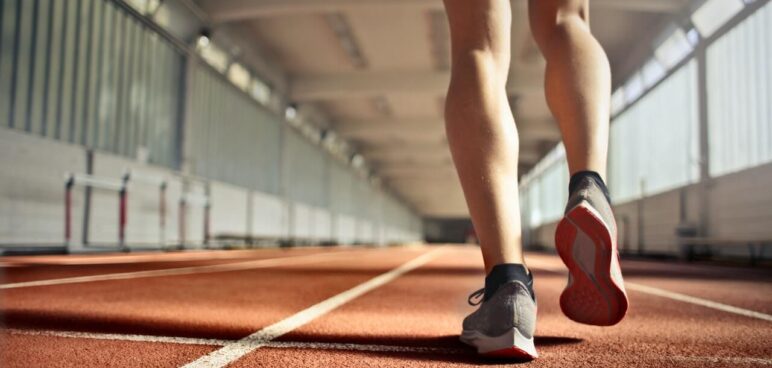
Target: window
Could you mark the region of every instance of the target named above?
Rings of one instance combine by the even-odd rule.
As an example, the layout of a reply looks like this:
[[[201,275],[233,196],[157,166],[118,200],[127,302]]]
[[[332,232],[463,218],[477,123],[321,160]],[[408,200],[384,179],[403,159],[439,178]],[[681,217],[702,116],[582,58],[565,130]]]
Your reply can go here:
[[[624,89],[625,99],[628,104],[634,101],[643,94],[644,90],[644,85],[643,80],[640,73],[636,73],[625,83]]]
[[[197,43],[197,48],[202,58],[210,65],[221,73],[225,73],[228,68],[229,57],[225,52],[212,43],[207,36],[200,36]]]
[[[643,80],[643,84],[646,88],[650,88],[662,79],[665,75],[666,71],[660,62],[655,59],[650,59],[643,67],[641,72]]]
[[[772,109],[769,104],[772,99],[772,72],[769,67],[770,56],[772,56],[772,5],[767,4],[739,25],[709,46],[707,50],[707,60],[708,106],[710,175],[721,175],[772,161]]]
[[[251,83],[249,71],[242,65],[238,63],[233,63],[228,70],[227,76],[231,83],[243,90],[246,91],[249,89]]]
[[[696,28],[704,38],[709,37],[718,29],[743,9],[744,5],[741,0],[708,0],[692,14],[691,19]]]
[[[617,203],[639,198],[690,183],[698,179],[699,174],[697,160],[698,151],[696,63],[692,61],[681,68],[660,84],[623,113],[615,118],[611,127],[609,158],[609,185],[613,200]]]
[[[254,76],[251,83],[250,93],[254,99],[264,105],[269,105],[271,101],[271,90],[269,86],[259,79]]]
[[[655,50],[655,56],[660,63],[667,69],[671,69],[693,51],[693,47],[683,29],[679,28],[675,28]]]

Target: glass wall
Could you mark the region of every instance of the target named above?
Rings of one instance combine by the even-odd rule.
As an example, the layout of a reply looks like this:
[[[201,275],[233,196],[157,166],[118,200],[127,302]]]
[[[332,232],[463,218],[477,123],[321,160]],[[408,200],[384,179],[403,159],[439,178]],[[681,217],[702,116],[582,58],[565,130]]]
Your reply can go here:
[[[617,204],[691,183],[699,179],[699,152],[697,94],[697,76],[696,63],[692,61],[682,67],[633,105],[615,118],[611,127],[610,137],[608,182],[612,197]]]
[[[0,26],[0,125],[169,167],[178,165],[178,127],[180,103],[178,93],[182,69],[182,55],[177,49],[111,1],[95,0],[2,0],[0,4],[2,22]]]
[[[547,154],[545,158],[530,172],[523,179],[521,185],[521,204],[523,215],[521,220],[524,227],[534,227],[557,220],[562,216],[567,200],[568,192],[567,192],[569,176],[564,146],[560,144]]]
[[[202,32],[197,39],[182,41],[160,30],[153,14],[166,11],[164,2],[153,0],[0,0],[0,128],[16,130],[100,151],[265,193],[317,207],[332,207],[352,217],[378,217],[373,203],[387,202],[392,215],[384,217],[406,232],[417,222],[415,215],[393,196],[386,196],[367,179],[369,172],[363,158],[343,140],[328,132],[323,138],[320,129],[290,106],[285,113],[281,98],[247,66],[216,45]],[[346,185],[327,187],[338,182]]]
[[[739,25],[722,36],[707,48],[707,70],[708,104],[710,171],[711,175],[717,176],[766,163],[772,161],[772,77],[772,69],[769,64],[772,59],[772,5],[767,4]]]
[[[189,107],[188,128],[185,133],[186,153],[185,161],[191,165],[192,173],[199,176],[215,179],[271,194],[279,194],[281,149],[281,120],[227,81],[224,77],[205,65],[194,64],[189,89],[191,103]]]
[[[608,181],[612,199],[618,205],[700,181],[700,111],[706,111],[707,135],[709,139],[707,148],[709,175],[715,177],[772,162],[772,71],[769,66],[772,59],[772,6],[767,2],[728,0],[708,0],[683,20],[682,25],[666,29],[662,42],[653,50],[652,55],[612,96],[612,122],[610,134]],[[567,177],[560,177],[561,170],[553,151],[525,176],[520,189],[526,226],[535,227],[559,218],[558,206],[566,202],[563,196]],[[699,74],[705,70],[705,85],[700,85]],[[701,102],[700,88],[704,89],[708,99]]]

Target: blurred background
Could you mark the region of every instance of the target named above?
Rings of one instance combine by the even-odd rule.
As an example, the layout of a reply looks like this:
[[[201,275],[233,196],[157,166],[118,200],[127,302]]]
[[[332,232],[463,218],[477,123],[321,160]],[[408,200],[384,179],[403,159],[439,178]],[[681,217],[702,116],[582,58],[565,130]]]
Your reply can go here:
[[[102,250],[177,249],[323,244],[385,244],[419,242],[467,242],[475,238],[444,135],[442,111],[450,70],[448,24],[439,0],[0,0],[0,249],[7,254],[37,252],[89,252]],[[772,7],[764,0],[591,0],[591,28],[608,53],[613,73],[612,115],[609,183],[619,224],[621,252],[628,254],[692,257],[723,256],[756,262],[772,256],[765,248],[772,240]],[[521,137],[520,167],[522,208],[525,244],[532,248],[552,248],[554,228],[566,202],[568,174],[559,132],[544,101],[542,83],[544,62],[529,33],[525,0],[513,0],[512,63],[507,88]]]

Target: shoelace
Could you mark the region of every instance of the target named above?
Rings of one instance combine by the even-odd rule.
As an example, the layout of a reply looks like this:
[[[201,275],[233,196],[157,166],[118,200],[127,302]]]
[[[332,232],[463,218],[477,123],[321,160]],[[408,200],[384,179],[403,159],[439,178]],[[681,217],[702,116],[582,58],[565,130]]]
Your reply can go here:
[[[485,292],[485,288],[482,288],[472,293],[468,298],[468,304],[472,306],[476,306],[482,303]]]

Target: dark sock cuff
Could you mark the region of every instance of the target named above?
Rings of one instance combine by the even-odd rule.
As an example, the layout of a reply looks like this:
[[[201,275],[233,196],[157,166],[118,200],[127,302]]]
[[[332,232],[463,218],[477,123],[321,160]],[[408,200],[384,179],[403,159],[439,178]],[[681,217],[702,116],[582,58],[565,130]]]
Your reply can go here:
[[[575,191],[583,179],[587,178],[594,181],[601,189],[604,195],[609,202],[611,202],[610,195],[607,187],[604,181],[598,173],[594,171],[578,171],[571,176],[569,183],[569,196]]]
[[[498,289],[502,285],[508,282],[515,281],[519,281],[526,285],[533,299],[534,298],[533,285],[533,280],[532,276],[525,266],[521,264],[499,264],[494,267],[485,279],[485,289],[484,300],[488,300]]]

